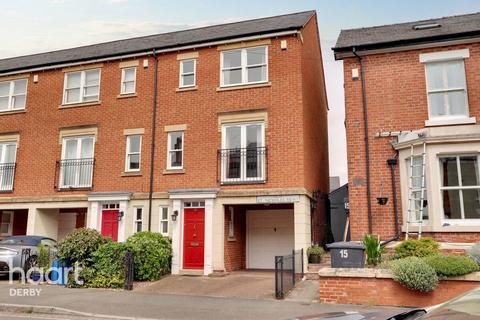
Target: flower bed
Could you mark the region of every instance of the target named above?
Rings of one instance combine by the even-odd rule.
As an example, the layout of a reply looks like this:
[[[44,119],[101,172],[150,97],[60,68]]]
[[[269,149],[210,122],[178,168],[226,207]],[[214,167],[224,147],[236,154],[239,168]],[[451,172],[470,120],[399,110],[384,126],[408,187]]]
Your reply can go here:
[[[320,300],[324,303],[355,304],[378,305],[413,307],[421,307],[439,304],[474,288],[480,286],[480,272],[471,273],[467,275],[440,280],[438,287],[433,292],[422,292],[410,290],[393,280],[393,274],[391,270],[370,268],[360,269],[322,268],[319,272]]]

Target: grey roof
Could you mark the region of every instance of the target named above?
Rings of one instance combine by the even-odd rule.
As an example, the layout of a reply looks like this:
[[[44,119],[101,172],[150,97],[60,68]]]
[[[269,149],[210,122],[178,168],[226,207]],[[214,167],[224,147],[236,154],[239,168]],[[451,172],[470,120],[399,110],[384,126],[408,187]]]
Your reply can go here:
[[[398,46],[415,42],[431,41],[466,36],[480,35],[480,13],[468,14],[403,23],[379,26],[355,29],[341,30],[334,51],[345,51],[350,48],[355,47],[359,48],[364,47],[383,45],[385,47],[394,46]],[[415,30],[414,26],[427,24],[438,23],[441,27],[421,30]]]
[[[303,27],[315,13],[315,11],[302,12],[218,25],[186,30],[127,39],[44,53],[10,58],[0,60],[0,72],[7,72],[36,67],[41,67],[56,64],[76,62],[142,52],[155,49],[165,49],[214,41],[226,40],[239,37],[252,36],[281,31],[295,30]]]

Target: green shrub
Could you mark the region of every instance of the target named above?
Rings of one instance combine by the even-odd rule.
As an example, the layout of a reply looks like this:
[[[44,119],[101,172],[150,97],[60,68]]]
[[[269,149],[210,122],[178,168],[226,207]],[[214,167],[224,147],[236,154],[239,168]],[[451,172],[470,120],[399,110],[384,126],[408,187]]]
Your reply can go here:
[[[325,249],[324,251],[323,247],[317,245],[313,245],[307,249],[307,256],[318,256],[320,257],[324,255],[325,253]]]
[[[468,252],[469,256],[479,265],[480,265],[480,242],[475,244],[474,244]]]
[[[88,266],[91,262],[92,253],[97,250],[100,245],[106,242],[106,238],[105,240],[97,230],[81,228],[80,229],[76,229],[70,233],[62,240],[58,244],[58,250],[57,254],[60,259],[71,259],[72,262],[78,262],[84,266]]]
[[[417,257],[408,257],[403,259],[397,260],[390,264],[391,268],[393,271],[393,279],[409,289],[424,292],[429,292],[434,290],[438,284],[439,279],[434,269],[421,259]]]
[[[112,242],[110,239],[107,243],[100,245],[96,251],[92,253],[92,264],[81,271],[81,276],[84,281],[84,287],[99,287],[118,288],[123,286],[125,281],[125,271],[123,262],[126,251],[126,245],[123,243]]]
[[[42,244],[38,246],[37,266],[40,268],[44,268],[45,270],[49,268],[50,268],[50,247],[46,245],[42,245]]]
[[[383,247],[382,249],[381,244],[378,236],[376,237],[368,234],[364,236],[363,242],[367,256],[367,263],[370,265],[376,265],[380,263],[382,259]]]
[[[148,281],[157,280],[164,274],[170,271],[171,258],[172,254],[171,242],[168,238],[163,236],[159,233],[144,231],[135,234],[129,237],[126,242],[127,250],[134,252],[134,279],[140,281]]]
[[[464,256],[457,256],[438,255],[434,256],[429,256],[422,259],[435,270],[438,276],[442,278],[447,277],[452,277],[464,275],[473,272],[480,270],[478,266],[474,261],[468,257]]]
[[[398,246],[395,249],[396,253],[400,258],[404,258],[412,256],[417,257],[424,257],[439,254],[439,245],[436,241],[431,238],[426,237],[419,239],[412,239],[404,241]]]

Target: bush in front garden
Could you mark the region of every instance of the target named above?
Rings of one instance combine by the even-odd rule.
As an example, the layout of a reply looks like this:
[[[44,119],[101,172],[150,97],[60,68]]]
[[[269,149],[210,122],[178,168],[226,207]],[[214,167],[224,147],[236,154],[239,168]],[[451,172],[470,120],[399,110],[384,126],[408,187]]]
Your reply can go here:
[[[100,245],[97,250],[92,253],[91,261],[91,265],[83,269],[81,273],[81,276],[84,281],[84,286],[86,287],[119,288],[123,286],[125,281],[124,257],[127,250],[126,245],[127,244],[114,242],[109,240],[104,244]]]
[[[390,266],[393,271],[393,279],[409,289],[424,292],[428,292],[432,291],[437,287],[439,280],[437,275],[434,269],[421,259],[417,257],[410,257],[397,260],[390,264]]]
[[[468,252],[469,256],[479,265],[480,265],[480,242],[479,242],[475,244],[474,244]]]
[[[464,256],[457,256],[438,255],[434,256],[429,256],[422,259],[435,270],[437,274],[440,278],[451,277],[459,276],[471,273],[479,270],[478,266],[473,260],[468,257]]]
[[[126,242],[127,250],[134,252],[134,278],[138,281],[150,281],[157,280],[164,274],[170,271],[171,258],[172,254],[171,242],[168,238],[163,236],[159,233],[144,231],[135,234],[129,237]]]
[[[73,262],[79,262],[81,265],[86,266],[90,265],[92,253],[97,250],[100,245],[105,243],[106,241],[98,231],[93,229],[79,228],[81,229],[76,229],[70,233],[62,240],[58,244],[58,251],[57,253],[58,257],[64,260],[69,259]]]
[[[431,238],[425,237],[420,239],[412,239],[403,241],[402,243],[395,248],[396,253],[399,258],[404,258],[413,256],[416,257],[424,257],[439,254],[439,244]]]

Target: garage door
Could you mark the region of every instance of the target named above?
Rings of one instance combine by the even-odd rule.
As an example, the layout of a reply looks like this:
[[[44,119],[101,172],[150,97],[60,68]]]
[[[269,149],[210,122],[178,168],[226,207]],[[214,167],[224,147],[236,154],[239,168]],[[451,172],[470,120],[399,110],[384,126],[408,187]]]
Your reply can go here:
[[[254,269],[274,269],[274,256],[281,255],[290,254],[294,247],[294,225],[293,210],[259,210],[257,211],[247,211],[247,268]]]

